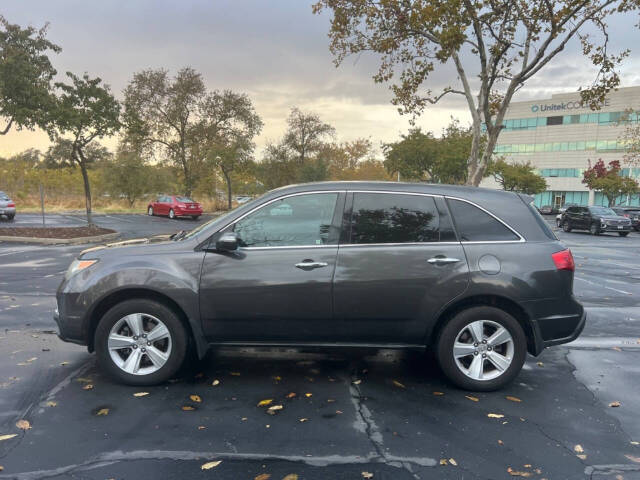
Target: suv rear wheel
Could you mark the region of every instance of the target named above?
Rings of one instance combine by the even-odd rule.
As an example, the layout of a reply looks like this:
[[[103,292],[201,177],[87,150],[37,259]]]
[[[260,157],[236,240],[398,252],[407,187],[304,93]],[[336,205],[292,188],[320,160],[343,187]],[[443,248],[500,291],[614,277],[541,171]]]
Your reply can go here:
[[[100,321],[95,333],[95,347],[99,364],[106,372],[117,380],[130,385],[151,385],[161,383],[172,377],[181,366],[185,358],[188,343],[186,331],[178,316],[168,307],[158,302],[146,299],[132,299],[120,303],[111,308]]]
[[[571,232],[572,229],[568,220],[564,220],[562,227],[563,231],[568,233]]]
[[[478,306],[459,312],[441,330],[437,343],[437,355],[440,366],[447,377],[455,384],[464,389],[476,391],[490,391],[498,389],[511,382],[520,371],[525,360],[527,349],[526,337],[522,328],[514,317],[502,310],[487,306]]]

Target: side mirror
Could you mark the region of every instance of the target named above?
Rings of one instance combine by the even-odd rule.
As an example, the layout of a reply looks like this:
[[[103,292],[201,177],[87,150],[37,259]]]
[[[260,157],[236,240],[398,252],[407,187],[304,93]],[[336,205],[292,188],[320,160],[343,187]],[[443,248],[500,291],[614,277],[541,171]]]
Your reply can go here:
[[[238,235],[234,232],[224,232],[216,242],[216,251],[223,252],[229,252],[237,250],[238,246]]]

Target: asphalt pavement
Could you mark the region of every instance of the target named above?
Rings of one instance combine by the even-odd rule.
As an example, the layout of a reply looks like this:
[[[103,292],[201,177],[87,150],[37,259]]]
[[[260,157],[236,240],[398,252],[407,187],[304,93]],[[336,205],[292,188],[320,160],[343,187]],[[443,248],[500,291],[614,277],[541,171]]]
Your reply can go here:
[[[557,232],[576,258],[575,291],[590,315],[583,335],[572,344],[547,349],[537,358],[529,357],[518,379],[502,392],[472,393],[456,390],[444,380],[429,355],[391,351],[302,351],[295,349],[219,349],[187,367],[167,385],[144,388],[121,386],[104,377],[85,348],[58,341],[51,316],[55,305],[54,293],[67,266],[85,246],[46,246],[0,243],[0,436],[18,434],[0,442],[0,479],[258,479],[324,479],[501,479],[522,477],[536,479],[640,479],[640,250],[640,234],[634,232],[628,237]],[[95,221],[101,226],[119,230],[125,239],[187,229],[207,220],[177,220],[139,215],[98,215]],[[81,225],[81,216],[48,216],[52,225]],[[0,222],[0,226],[38,224],[38,215],[18,215],[13,223]],[[257,403],[266,399],[284,408],[271,415]],[[20,431],[14,424],[21,419],[28,420],[32,428]],[[206,471],[201,466],[220,461]]]

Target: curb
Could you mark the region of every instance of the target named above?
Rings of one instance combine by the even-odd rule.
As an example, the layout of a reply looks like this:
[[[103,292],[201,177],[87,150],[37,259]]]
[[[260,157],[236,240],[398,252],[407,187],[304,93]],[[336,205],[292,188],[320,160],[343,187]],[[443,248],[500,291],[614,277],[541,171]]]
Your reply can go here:
[[[112,233],[101,235],[85,237],[80,237],[68,239],[46,238],[27,237],[9,236],[0,236],[0,242],[31,243],[46,245],[54,245],[58,244],[69,245],[73,245],[102,242],[117,239],[121,233],[115,232]]]

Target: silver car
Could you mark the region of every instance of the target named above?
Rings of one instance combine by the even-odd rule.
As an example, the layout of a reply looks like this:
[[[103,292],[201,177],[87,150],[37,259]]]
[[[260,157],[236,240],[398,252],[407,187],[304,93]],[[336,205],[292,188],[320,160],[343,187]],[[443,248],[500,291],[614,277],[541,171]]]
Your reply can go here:
[[[4,191],[0,191],[0,216],[5,215],[9,220],[13,220],[16,212],[15,203]]]

